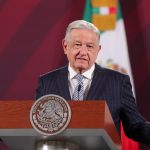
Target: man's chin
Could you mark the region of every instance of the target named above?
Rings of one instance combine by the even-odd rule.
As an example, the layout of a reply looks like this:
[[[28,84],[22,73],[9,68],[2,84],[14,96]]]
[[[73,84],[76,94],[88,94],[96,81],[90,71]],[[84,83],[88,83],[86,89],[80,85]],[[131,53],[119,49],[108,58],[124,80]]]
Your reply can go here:
[[[77,71],[81,73],[86,72],[84,71],[88,70],[88,67],[86,66],[81,65],[77,65],[76,68]]]

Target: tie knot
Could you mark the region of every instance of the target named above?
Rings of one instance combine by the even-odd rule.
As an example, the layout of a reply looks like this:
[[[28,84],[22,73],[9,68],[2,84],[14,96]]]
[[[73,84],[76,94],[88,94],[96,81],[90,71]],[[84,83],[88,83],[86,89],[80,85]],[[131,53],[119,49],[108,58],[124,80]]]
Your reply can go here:
[[[79,74],[78,73],[75,77],[78,81],[82,81],[84,77],[83,75]]]

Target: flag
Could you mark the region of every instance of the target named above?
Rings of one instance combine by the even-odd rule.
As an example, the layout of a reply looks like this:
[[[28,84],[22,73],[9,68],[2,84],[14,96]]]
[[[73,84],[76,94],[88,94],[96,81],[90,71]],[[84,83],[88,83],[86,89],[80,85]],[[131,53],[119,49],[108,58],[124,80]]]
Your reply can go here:
[[[128,51],[124,24],[121,12],[120,3],[116,0],[86,0],[84,13],[83,18],[83,19],[93,23],[94,24],[98,27],[101,33],[101,40],[100,38],[101,49],[100,53],[98,55],[96,62],[102,66],[106,67],[128,74],[130,77],[132,85],[133,85],[133,81],[130,63]],[[127,138],[124,134],[123,130],[121,130],[122,136],[122,144],[123,150],[127,150],[131,149],[138,150],[139,148],[138,143],[133,141],[133,140]],[[134,85],[133,87],[133,92],[134,90]]]

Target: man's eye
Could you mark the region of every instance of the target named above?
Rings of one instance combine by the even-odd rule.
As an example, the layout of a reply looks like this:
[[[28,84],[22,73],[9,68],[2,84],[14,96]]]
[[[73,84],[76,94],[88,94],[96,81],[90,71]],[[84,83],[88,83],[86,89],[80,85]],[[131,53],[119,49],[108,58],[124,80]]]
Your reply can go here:
[[[93,45],[87,45],[88,48],[93,49],[94,48]]]
[[[77,43],[73,46],[75,46],[75,48],[80,48],[81,46],[81,44]]]

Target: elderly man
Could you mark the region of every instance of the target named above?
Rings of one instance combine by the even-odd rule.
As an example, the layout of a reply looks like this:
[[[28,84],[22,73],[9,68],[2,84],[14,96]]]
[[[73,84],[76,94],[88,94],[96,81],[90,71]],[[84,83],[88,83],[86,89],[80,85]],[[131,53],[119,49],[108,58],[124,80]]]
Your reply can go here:
[[[97,56],[101,49],[100,42],[100,34],[98,29],[91,23],[87,22],[83,20],[78,20],[69,24],[67,28],[65,37],[62,42],[63,48],[69,62],[67,66],[58,69],[41,76],[39,80],[39,85],[36,91],[36,97],[37,99],[47,94],[55,94],[61,96],[67,100],[96,100],[105,99],[108,105],[113,119],[116,127],[120,134],[120,121],[122,121],[125,132],[128,137],[143,143],[150,144],[150,123],[143,118],[138,111],[133,94],[129,76],[109,69],[103,68],[95,63]]]

